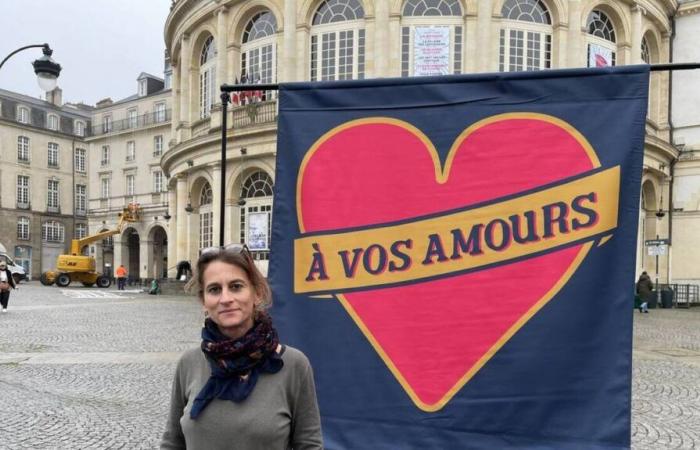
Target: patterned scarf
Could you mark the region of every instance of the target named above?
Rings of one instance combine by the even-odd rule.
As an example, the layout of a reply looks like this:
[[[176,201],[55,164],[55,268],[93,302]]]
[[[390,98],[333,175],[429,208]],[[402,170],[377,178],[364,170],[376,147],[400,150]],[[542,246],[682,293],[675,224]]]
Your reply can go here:
[[[278,373],[284,364],[277,350],[279,339],[270,317],[264,313],[260,313],[254,325],[243,337],[236,339],[231,339],[220,332],[216,324],[209,317],[205,321],[205,325],[202,331],[202,340],[201,348],[210,365],[211,371],[211,376],[194,401],[190,414],[191,419],[196,419],[206,406],[215,398],[240,402],[246,399],[255,386],[260,372],[269,373]]]

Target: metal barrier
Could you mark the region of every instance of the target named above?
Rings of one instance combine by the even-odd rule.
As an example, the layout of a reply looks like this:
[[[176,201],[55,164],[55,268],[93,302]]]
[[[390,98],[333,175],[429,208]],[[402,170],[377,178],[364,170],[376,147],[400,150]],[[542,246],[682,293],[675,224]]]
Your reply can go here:
[[[673,306],[677,308],[689,308],[692,306],[700,306],[700,286],[692,284],[659,284],[659,288],[662,292],[670,288],[673,292]]]

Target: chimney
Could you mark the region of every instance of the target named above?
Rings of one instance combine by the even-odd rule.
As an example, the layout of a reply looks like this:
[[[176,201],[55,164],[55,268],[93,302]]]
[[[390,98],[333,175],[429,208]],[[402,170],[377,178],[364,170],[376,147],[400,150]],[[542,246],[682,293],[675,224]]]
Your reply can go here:
[[[96,106],[97,108],[109,106],[113,104],[113,102],[111,98],[107,97],[107,98],[101,100],[96,103]]]
[[[52,91],[48,91],[46,94],[46,98],[48,102],[58,107],[62,107],[62,90],[58,87],[57,87]]]

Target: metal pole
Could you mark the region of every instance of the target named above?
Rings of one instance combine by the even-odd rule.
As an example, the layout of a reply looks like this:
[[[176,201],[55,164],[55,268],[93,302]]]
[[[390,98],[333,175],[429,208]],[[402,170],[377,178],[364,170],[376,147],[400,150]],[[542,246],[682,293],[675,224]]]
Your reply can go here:
[[[38,44],[34,45],[30,45],[22,47],[16,50],[11,53],[0,62],[0,68],[4,65],[7,60],[15,54],[20,52],[21,51],[31,48],[40,48],[40,47],[44,49],[44,53],[45,55],[47,51],[51,51],[49,45],[47,44]]]
[[[222,108],[221,145],[221,172],[220,195],[219,240],[219,244],[222,248],[224,245],[225,207],[225,191],[227,148],[227,117],[228,103],[230,100],[230,94],[225,91],[221,93]]]
[[[657,246],[657,249],[655,257],[655,294],[657,302],[657,305],[659,304],[660,300],[660,293],[658,287],[658,265],[659,257],[658,252],[659,246]],[[657,233],[656,238],[657,242],[659,240],[659,236]]]

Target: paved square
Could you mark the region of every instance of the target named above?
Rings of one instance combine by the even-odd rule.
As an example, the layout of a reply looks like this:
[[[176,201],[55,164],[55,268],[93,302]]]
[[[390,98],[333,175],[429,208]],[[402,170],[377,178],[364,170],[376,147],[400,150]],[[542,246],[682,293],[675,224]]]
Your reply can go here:
[[[79,287],[64,289],[29,283],[11,294],[9,313],[0,315],[0,449],[149,449],[158,447],[168,406],[170,386],[175,363],[181,352],[197,345],[203,316],[195,298],[145,295],[134,290],[121,291]],[[635,347],[634,351],[632,449],[700,449],[700,308],[688,310],[653,310],[648,314],[635,313]]]

